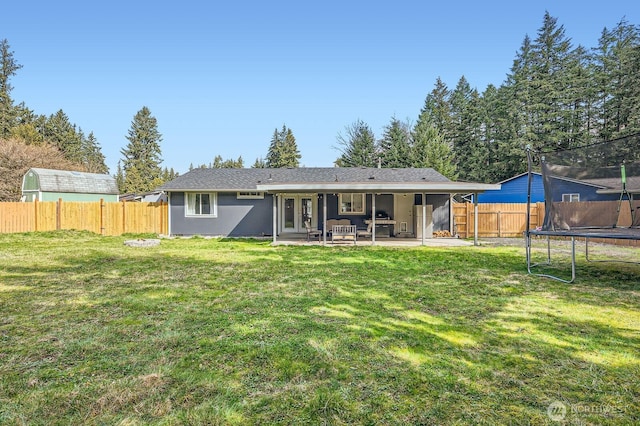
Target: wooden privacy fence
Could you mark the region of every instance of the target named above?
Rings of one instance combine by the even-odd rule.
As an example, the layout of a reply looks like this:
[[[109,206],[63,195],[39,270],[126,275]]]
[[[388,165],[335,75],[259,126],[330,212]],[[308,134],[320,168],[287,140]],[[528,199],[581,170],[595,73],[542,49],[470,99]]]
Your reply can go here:
[[[87,230],[98,234],[115,236],[127,233],[145,233],[168,234],[168,207],[166,203],[130,202],[106,202],[102,200],[95,202],[69,202],[61,200],[54,202],[0,202],[0,233],[6,233],[63,230]]]
[[[491,203],[489,204],[478,204],[478,237],[522,237],[526,227],[526,217],[527,203]],[[475,216],[473,203],[453,203],[454,231],[462,238],[470,238],[474,236],[474,226]],[[542,225],[544,218],[544,203],[531,203],[530,228],[535,228]]]

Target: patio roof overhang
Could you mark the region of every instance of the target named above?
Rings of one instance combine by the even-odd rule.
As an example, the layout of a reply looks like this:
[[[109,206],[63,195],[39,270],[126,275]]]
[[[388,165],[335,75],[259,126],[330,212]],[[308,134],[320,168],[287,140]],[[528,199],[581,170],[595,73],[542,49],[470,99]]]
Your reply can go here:
[[[418,193],[441,194],[466,193],[481,193],[488,190],[500,190],[501,184],[489,184],[462,182],[413,182],[391,183],[377,182],[373,183],[367,182],[321,182],[319,183],[283,183],[257,184],[257,190],[262,192],[275,193],[306,193],[310,192],[333,193],[361,192],[372,193]]]

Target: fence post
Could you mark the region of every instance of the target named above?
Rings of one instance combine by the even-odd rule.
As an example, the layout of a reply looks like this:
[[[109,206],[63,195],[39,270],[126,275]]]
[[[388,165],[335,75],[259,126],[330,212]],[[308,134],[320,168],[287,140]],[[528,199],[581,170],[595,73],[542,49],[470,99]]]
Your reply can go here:
[[[468,238],[471,228],[471,218],[470,209],[469,207],[473,204],[469,203],[465,203],[466,209],[466,219],[465,234],[465,238]]]
[[[38,200],[36,197],[34,200],[34,231],[37,232],[38,230]]]
[[[105,234],[104,215],[104,207],[105,207],[103,198],[101,198],[99,202],[100,202],[100,206],[99,210],[100,214],[99,222],[100,230],[100,234],[103,235]]]
[[[497,228],[498,228],[497,232],[499,239],[502,235],[501,234],[501,212],[500,209],[497,213]]]
[[[126,232],[126,216],[125,201],[123,201],[121,202],[122,206],[122,225],[123,223],[122,230],[122,234],[125,234]]]
[[[61,230],[62,226],[62,220],[61,216],[62,210],[62,198],[59,198],[56,204],[56,230]]]

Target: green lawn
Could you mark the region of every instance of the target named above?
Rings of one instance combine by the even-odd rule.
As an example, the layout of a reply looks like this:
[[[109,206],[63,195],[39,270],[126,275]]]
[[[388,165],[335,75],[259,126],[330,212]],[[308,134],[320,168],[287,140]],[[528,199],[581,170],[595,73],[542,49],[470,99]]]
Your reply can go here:
[[[580,263],[578,280],[570,285],[526,275],[524,249],[516,247],[411,248],[270,246],[268,242],[219,240],[202,238],[163,240],[158,248],[124,247],[125,237],[101,237],[79,232],[0,235],[0,424],[522,424],[554,424],[546,409],[558,400],[567,411],[563,421],[573,424],[632,424],[640,421],[640,265]]]

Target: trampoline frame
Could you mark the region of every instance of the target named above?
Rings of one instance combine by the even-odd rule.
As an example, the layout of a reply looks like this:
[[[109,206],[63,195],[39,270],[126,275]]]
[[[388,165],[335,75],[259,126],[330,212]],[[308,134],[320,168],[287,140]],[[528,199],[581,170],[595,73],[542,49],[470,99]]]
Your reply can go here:
[[[575,281],[576,277],[576,238],[584,238],[585,242],[585,255],[587,262],[614,262],[640,264],[640,262],[613,259],[609,260],[591,260],[589,257],[589,241],[591,238],[606,239],[615,239],[640,240],[640,228],[636,227],[584,228],[577,228],[566,230],[555,231],[535,229],[535,230],[530,229],[530,213],[531,197],[532,175],[532,152],[529,146],[527,146],[528,168],[528,183],[527,206],[526,229],[524,233],[525,243],[527,270],[530,275],[553,279],[565,283],[571,283]],[[569,280],[561,277],[549,274],[534,272],[532,269],[539,266],[551,266],[551,237],[570,238],[571,244],[571,276]],[[532,236],[539,236],[546,237],[547,243],[547,257],[546,262],[532,263]],[[624,193],[627,194],[630,204],[633,202],[633,195],[628,192],[624,184],[621,192],[618,208],[618,214]]]

